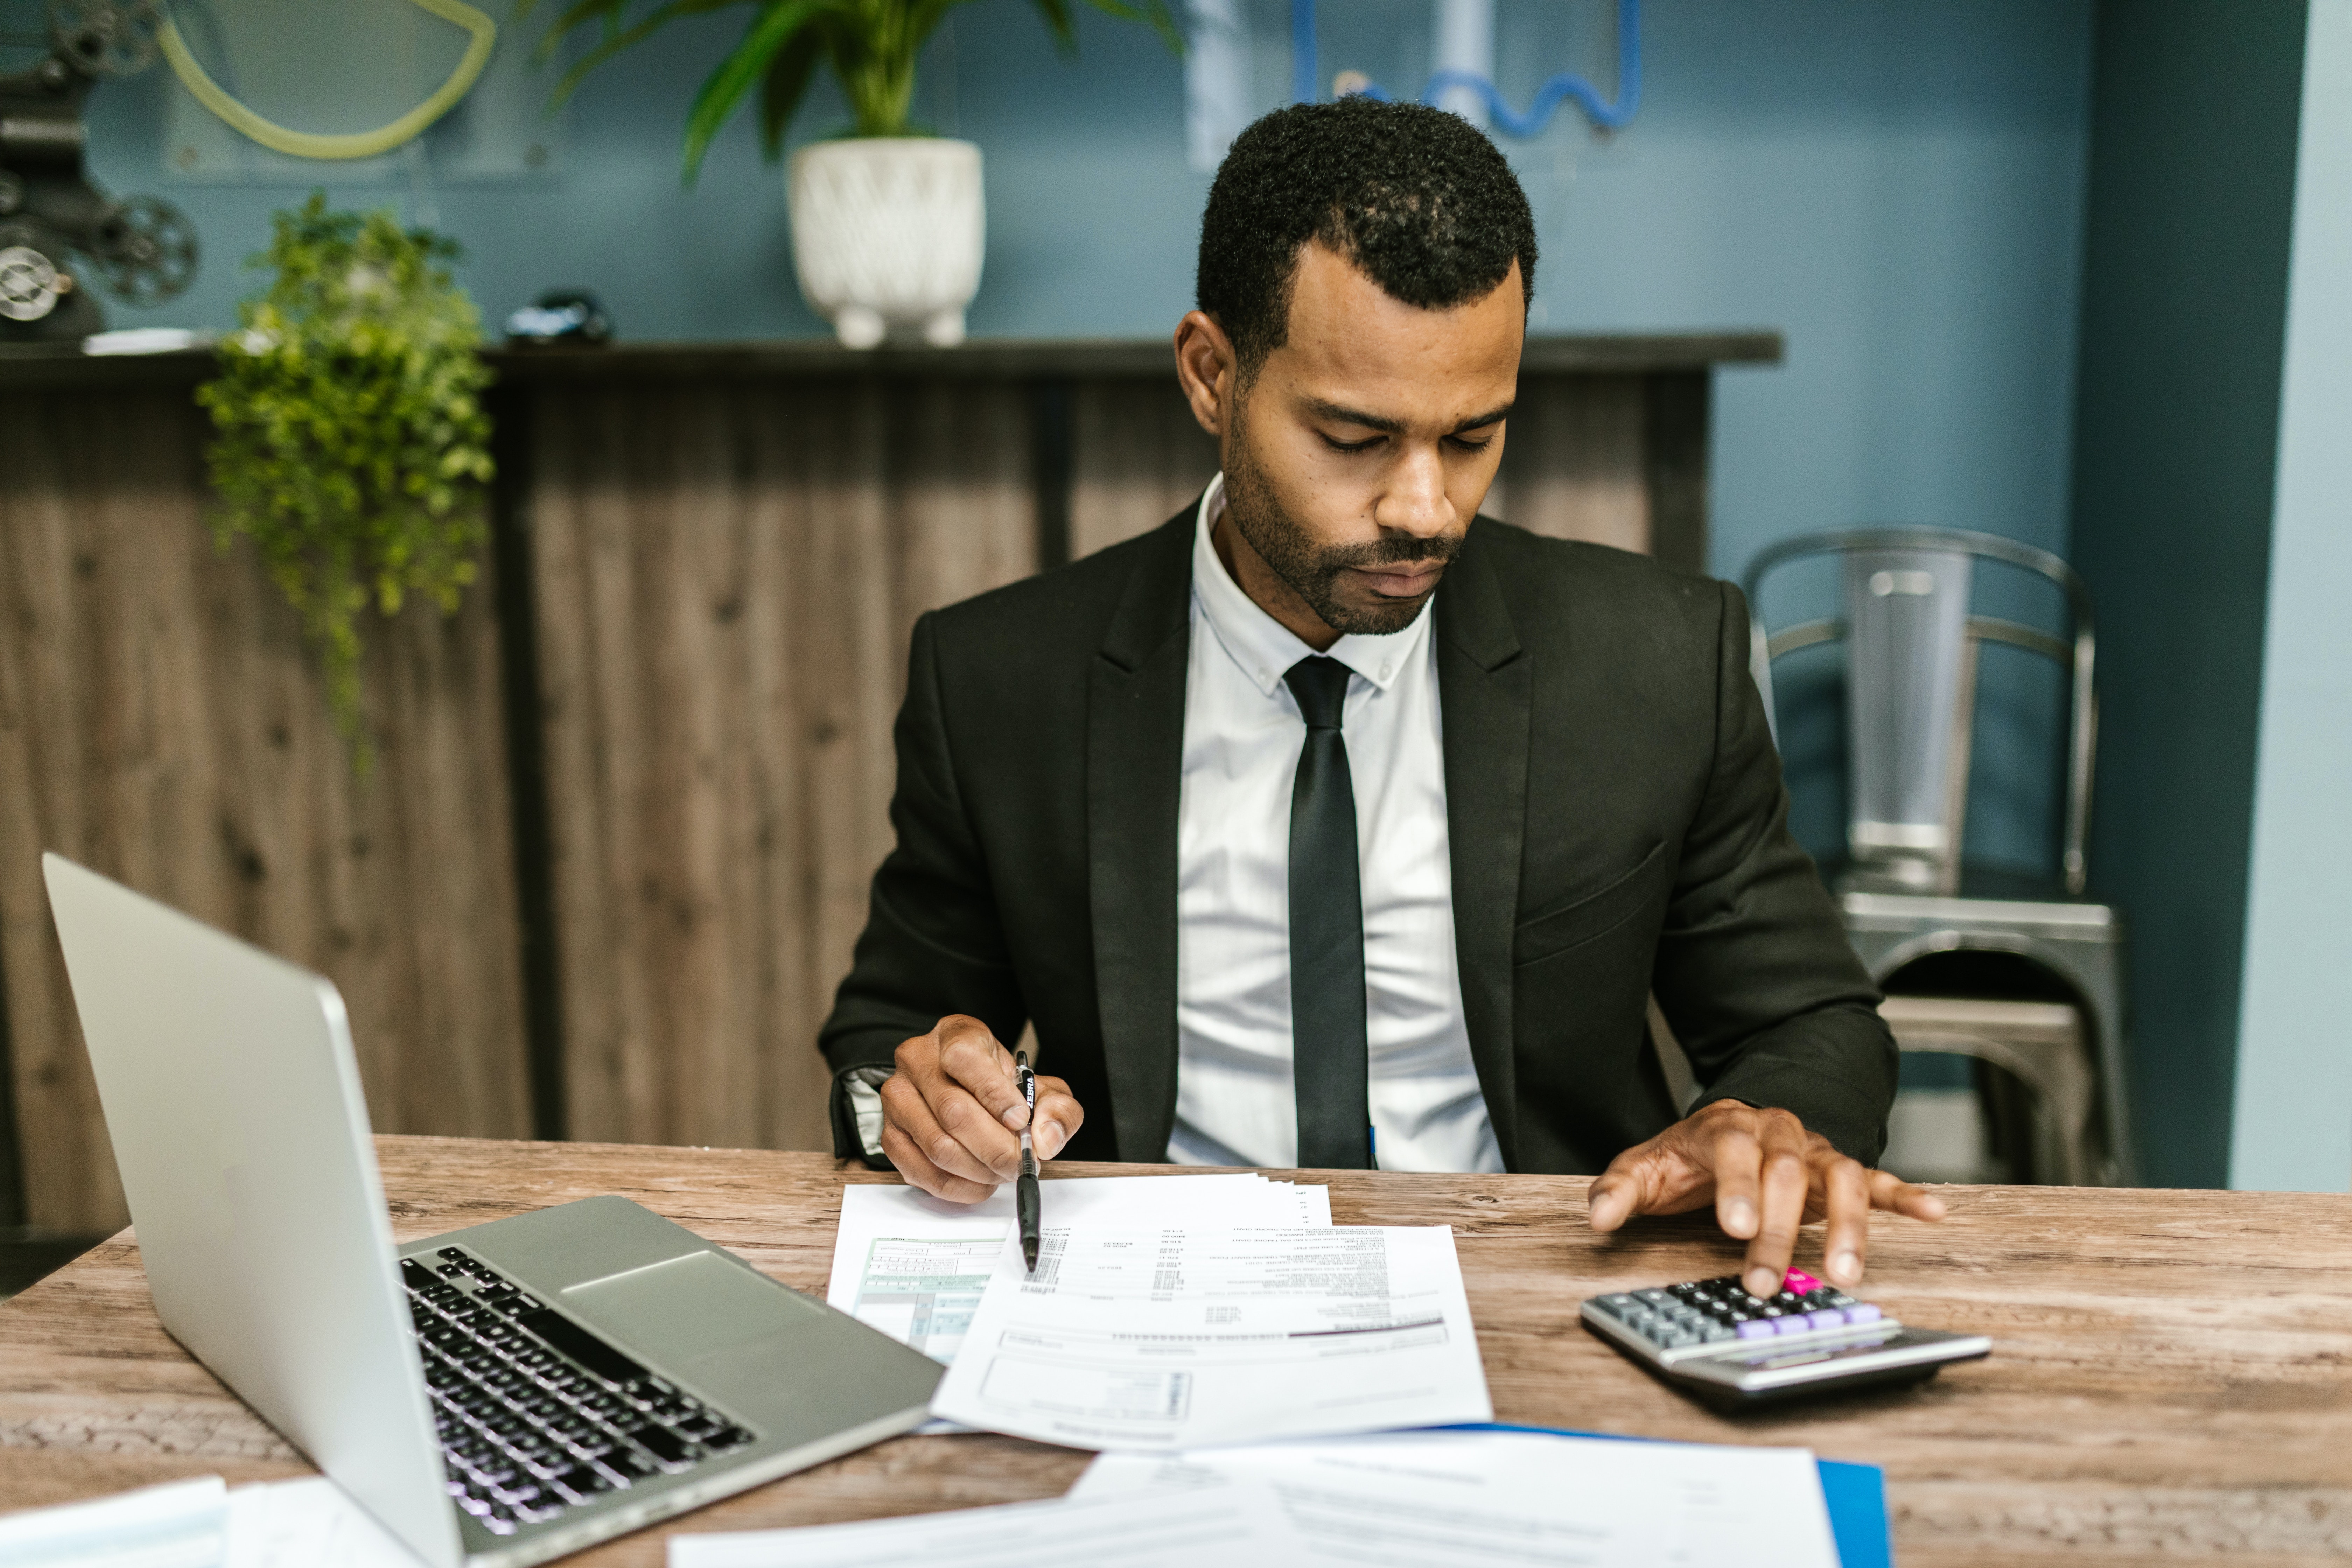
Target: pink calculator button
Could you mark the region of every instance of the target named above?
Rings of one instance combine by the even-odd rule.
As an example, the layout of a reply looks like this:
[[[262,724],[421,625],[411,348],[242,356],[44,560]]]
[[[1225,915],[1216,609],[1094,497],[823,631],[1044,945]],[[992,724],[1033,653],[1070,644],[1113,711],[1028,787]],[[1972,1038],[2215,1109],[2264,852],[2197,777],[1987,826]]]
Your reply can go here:
[[[1820,1288],[1822,1281],[1801,1270],[1791,1268],[1786,1272],[1784,1288],[1793,1293],[1801,1296]]]

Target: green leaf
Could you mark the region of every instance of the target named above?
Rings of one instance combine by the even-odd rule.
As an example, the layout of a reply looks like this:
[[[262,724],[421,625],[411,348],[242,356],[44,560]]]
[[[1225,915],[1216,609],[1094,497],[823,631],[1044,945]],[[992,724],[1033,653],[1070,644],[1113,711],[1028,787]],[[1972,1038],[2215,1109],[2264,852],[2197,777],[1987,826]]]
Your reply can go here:
[[[780,52],[816,17],[835,7],[836,0],[772,0],[703,85],[689,110],[684,146],[684,183],[691,187],[710,143],[752,88],[763,80]]]
[[[1075,55],[1077,46],[1075,20],[1067,0],[1034,0],[1034,5],[1059,49],[1066,55]]]
[[[640,42],[671,21],[760,0],[667,0],[632,26],[620,26],[628,0],[582,0],[567,16],[581,14],[579,23],[559,22],[542,40],[534,57],[543,61],[553,54],[562,27],[576,26],[598,16],[605,23],[605,36],[564,73],[551,94],[550,110],[565,103],[587,75],[616,55]]]
[[[820,26],[808,27],[797,35],[777,54],[762,80],[761,89],[761,139],[763,156],[772,163],[781,157],[785,135],[806,91],[824,47]]]

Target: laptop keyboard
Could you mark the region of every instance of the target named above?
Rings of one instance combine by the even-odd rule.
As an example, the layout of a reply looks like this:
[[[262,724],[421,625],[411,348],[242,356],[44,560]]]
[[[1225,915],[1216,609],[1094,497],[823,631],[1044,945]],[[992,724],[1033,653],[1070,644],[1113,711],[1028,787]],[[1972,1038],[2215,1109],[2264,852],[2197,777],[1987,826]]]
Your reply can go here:
[[[679,1472],[756,1440],[754,1434],[715,1407],[693,1398],[606,1342],[551,1310],[461,1248],[401,1260],[453,1500],[493,1533],[503,1535],[653,1478]]]

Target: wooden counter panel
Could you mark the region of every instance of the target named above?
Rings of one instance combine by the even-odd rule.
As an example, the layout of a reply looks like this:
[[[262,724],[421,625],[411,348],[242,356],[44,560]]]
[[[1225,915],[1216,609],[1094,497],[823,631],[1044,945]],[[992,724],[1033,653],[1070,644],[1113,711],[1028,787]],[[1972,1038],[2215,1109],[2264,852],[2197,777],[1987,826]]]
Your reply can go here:
[[[538,399],[530,524],[569,1131],[579,1137],[747,1146],[828,1148],[824,1067],[813,1043],[866,916],[870,876],[891,843],[887,809],[896,773],[891,737],[913,621],[920,613],[1028,574],[1036,567],[1026,405],[1017,389],[979,382],[843,387],[672,385],[546,389]]]
[[[1452,1225],[1498,1420],[1714,1442],[1794,1444],[1886,1468],[1899,1562],[1908,1568],[1993,1563],[2319,1564],[2352,1552],[2352,1202],[2337,1195],[2008,1188],[1941,1188],[1953,1214],[1936,1227],[1876,1216],[1868,1295],[1922,1324],[1992,1334],[1992,1358],[1950,1369],[1926,1387],[1740,1418],[1716,1415],[1667,1391],[1575,1324],[1575,1303],[1593,1293],[1728,1271],[1738,1249],[1697,1218],[1643,1222],[1610,1239],[1585,1229],[1584,1178],[1307,1173],[1330,1184],[1336,1222]],[[268,1430],[180,1352],[153,1320],[127,1236],[0,1309],[0,1508],[93,1495],[137,1481],[216,1471],[244,1478],[300,1469]],[[727,1246],[790,1286],[823,1292],[843,1182],[892,1181],[806,1153],[384,1140],[380,1142],[396,1235],[409,1238],[597,1193],[619,1192]],[[898,1439],[583,1554],[583,1568],[658,1568],[667,1533],[831,1521],[1058,1495],[1087,1456],[994,1436]],[[1072,1166],[1056,1174],[1134,1173],[1148,1167]]]
[[[201,416],[180,390],[0,396],[0,962],[28,1221],[49,1229],[100,1231],[120,1226],[125,1215],[39,872],[39,853],[53,848],[331,976],[345,993],[376,1125],[386,1129],[513,1137],[529,1130],[493,584],[478,583],[453,619],[419,601],[391,625],[371,620],[363,686],[377,752],[371,774],[354,775],[294,617],[245,547],[220,554],[201,515]]]

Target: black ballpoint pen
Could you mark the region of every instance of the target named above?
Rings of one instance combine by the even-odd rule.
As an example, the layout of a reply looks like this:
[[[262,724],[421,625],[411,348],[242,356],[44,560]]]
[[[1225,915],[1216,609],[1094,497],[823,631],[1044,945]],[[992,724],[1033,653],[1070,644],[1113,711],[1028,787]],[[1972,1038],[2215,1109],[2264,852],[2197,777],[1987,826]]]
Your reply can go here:
[[[1036,1093],[1034,1075],[1024,1052],[1015,1052],[1015,1068],[1019,1088],[1029,1112],[1029,1121],[1024,1124],[1020,1135],[1020,1170],[1016,1186],[1016,1206],[1022,1248],[1026,1270],[1034,1274],[1040,1250],[1040,1188],[1030,1123],[1034,1123]]]

